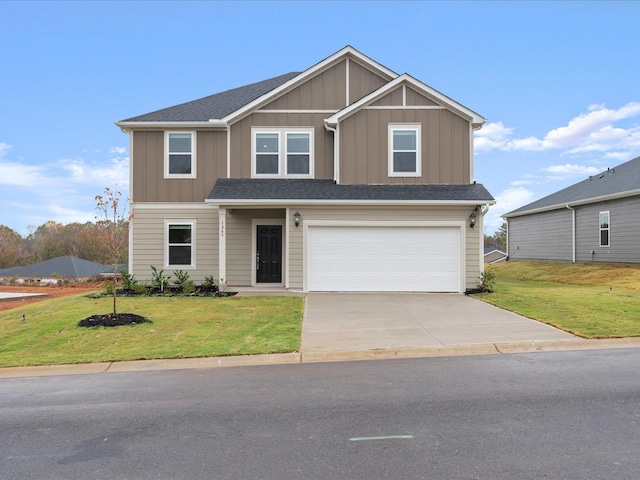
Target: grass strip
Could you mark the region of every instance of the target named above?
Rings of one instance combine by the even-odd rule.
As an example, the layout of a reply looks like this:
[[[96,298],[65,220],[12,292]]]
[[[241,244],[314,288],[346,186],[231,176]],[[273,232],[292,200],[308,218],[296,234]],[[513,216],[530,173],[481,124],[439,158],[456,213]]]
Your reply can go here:
[[[113,327],[78,328],[77,322],[93,314],[108,313],[112,310],[112,298],[88,298],[85,294],[44,301],[0,313],[0,367],[152,359],[180,358],[293,352],[299,351],[304,297],[245,297],[239,296],[223,298],[207,297],[135,297],[118,299],[118,311],[135,313],[150,319],[153,323]]]

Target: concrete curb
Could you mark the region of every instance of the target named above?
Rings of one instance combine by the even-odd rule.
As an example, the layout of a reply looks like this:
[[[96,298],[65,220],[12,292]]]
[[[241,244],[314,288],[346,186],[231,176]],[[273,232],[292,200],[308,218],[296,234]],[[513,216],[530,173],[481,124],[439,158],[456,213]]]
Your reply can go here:
[[[313,363],[411,358],[423,358],[449,356],[528,353],[543,352],[640,348],[640,338],[616,338],[614,339],[581,339],[503,343],[479,344],[411,348],[392,348],[358,351],[294,352],[292,353],[238,356],[130,361],[81,364],[0,368],[0,378],[15,378],[129,372],[140,372],[187,369],[203,369],[229,367]]]

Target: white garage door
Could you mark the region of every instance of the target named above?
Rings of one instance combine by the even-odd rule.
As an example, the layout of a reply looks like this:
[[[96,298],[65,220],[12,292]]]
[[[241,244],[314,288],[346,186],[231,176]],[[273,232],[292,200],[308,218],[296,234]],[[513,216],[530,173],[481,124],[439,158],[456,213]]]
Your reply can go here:
[[[308,226],[308,291],[383,291],[460,292],[460,227],[386,227]]]

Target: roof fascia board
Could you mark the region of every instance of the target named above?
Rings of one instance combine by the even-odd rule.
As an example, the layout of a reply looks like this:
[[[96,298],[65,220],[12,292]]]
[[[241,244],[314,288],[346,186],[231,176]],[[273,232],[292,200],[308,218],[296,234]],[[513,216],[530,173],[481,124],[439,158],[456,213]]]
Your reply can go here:
[[[227,123],[218,121],[212,122],[213,121],[199,122],[182,122],[178,121],[166,122],[138,122],[123,121],[114,123],[123,130],[129,130],[133,128],[153,128],[157,129],[178,128],[227,128]]]
[[[228,124],[252,110],[265,103],[271,101],[284,92],[312,77],[329,66],[350,55],[371,67],[378,70],[391,78],[397,78],[398,74],[361,53],[349,45],[311,67],[301,73],[278,87],[263,95],[221,119],[211,119],[212,122],[224,122]]]
[[[304,205],[364,205],[368,206],[375,205],[389,205],[396,206],[400,205],[443,206],[466,206],[489,205],[495,204],[495,200],[491,201],[485,200],[409,200],[323,200],[311,199],[312,200],[299,199],[205,199],[205,203],[216,205],[269,205],[273,206]]]
[[[433,97],[455,111],[462,114],[470,119],[474,129],[480,128],[486,119],[475,112],[406,73],[404,73],[363,98],[343,109],[325,120],[326,123],[333,126],[370,103],[374,102],[402,84],[406,83],[415,88]]]
[[[514,214],[508,213],[501,216],[503,218],[511,218],[549,211],[568,208],[567,206],[572,207],[586,205],[593,203],[602,202],[640,195],[640,189],[637,189],[624,192],[596,197],[593,197],[586,199],[573,202],[567,202],[525,211],[519,212]]]

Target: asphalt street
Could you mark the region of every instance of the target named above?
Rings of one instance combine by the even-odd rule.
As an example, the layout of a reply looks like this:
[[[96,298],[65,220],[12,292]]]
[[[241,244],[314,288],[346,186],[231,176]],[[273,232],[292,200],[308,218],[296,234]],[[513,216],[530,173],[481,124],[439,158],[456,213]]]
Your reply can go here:
[[[631,349],[327,363],[1,379],[0,384],[0,479],[394,479],[632,479],[640,474],[640,349]]]

